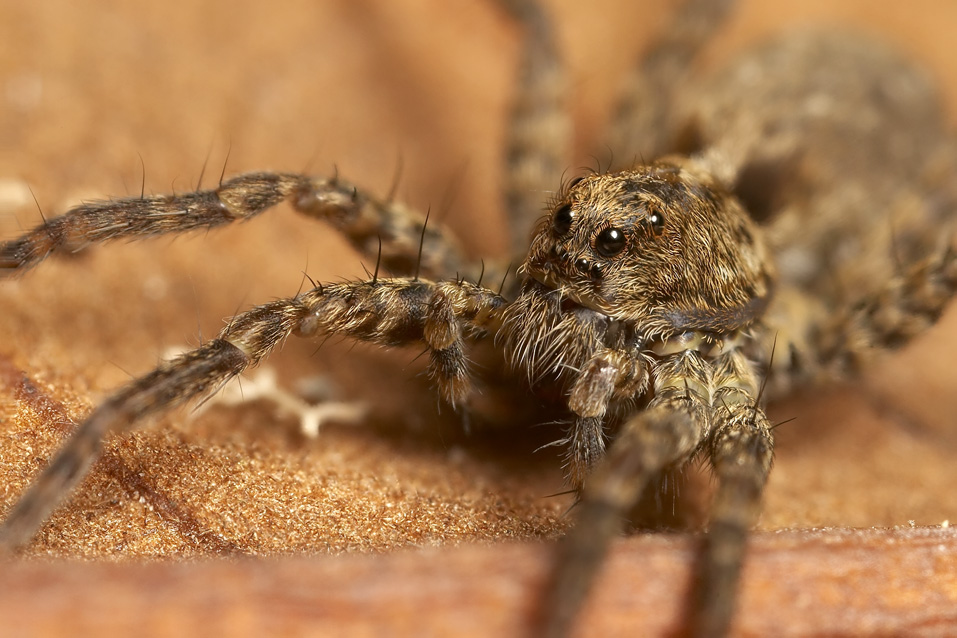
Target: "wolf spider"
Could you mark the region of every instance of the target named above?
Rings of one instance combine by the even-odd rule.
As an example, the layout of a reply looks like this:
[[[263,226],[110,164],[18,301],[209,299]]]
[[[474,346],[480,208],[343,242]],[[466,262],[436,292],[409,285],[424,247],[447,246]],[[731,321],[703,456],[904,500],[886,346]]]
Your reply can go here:
[[[867,365],[874,349],[900,346],[935,322],[957,287],[957,265],[949,232],[955,200],[953,151],[932,88],[910,65],[871,41],[846,34],[803,33],[772,41],[695,86],[686,84],[690,63],[729,10],[729,1],[687,1],[636,70],[616,116],[611,136],[623,165],[561,181],[567,165],[569,129],[564,102],[566,86],[547,17],[533,2],[514,0],[503,4],[526,30],[525,48],[510,129],[506,200],[522,265],[501,290],[484,285],[486,267],[466,262],[446,228],[398,204],[378,198],[336,176],[324,179],[289,173],[249,173],[221,182],[216,189],[83,204],[0,246],[0,269],[19,276],[53,253],[92,243],[184,232],[244,221],[286,200],[301,214],[331,223],[377,264],[367,281],[328,284],[238,313],[215,339],[165,363],[118,391],[92,413],[10,512],[0,528],[0,549],[12,551],[23,545],[90,468],[109,435],[132,429],[146,417],[216,392],[227,380],[258,364],[289,336],[342,335],[387,346],[425,344],[430,372],[444,401],[467,414],[476,388],[466,345],[483,339],[499,348],[508,367],[535,388],[558,396],[568,424],[564,439],[568,480],[579,495],[575,526],[561,543],[540,619],[546,636],[567,633],[624,514],[659,473],[704,456],[718,481],[708,534],[703,537],[688,607],[692,635],[722,636],[730,626],[748,530],[754,523],[772,459],[773,431],[762,404],[796,387],[824,384],[853,375]],[[538,222],[541,194],[563,184]]]

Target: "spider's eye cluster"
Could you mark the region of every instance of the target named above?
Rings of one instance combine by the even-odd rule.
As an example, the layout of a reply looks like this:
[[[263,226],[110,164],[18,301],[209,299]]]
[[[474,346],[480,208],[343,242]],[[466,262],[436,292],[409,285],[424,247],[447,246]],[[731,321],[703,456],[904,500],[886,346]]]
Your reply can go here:
[[[613,257],[621,253],[625,249],[627,241],[624,233],[621,229],[613,227],[608,227],[601,231],[595,239],[595,249],[602,257],[609,258]]]
[[[554,233],[558,236],[562,236],[568,233],[574,220],[575,216],[570,203],[566,203],[558,208],[553,215],[552,222],[552,226]]]
[[[657,236],[661,235],[664,230],[665,224],[665,219],[663,214],[659,211],[651,211],[648,216],[647,219],[651,227],[653,233]]]

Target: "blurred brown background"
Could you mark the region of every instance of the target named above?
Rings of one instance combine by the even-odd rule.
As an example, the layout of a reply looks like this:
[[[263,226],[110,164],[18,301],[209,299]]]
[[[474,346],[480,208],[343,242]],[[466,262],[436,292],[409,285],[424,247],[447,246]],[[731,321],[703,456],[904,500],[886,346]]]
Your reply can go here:
[[[401,171],[397,196],[420,208],[447,208],[446,219],[475,255],[499,255],[505,244],[500,198],[502,138],[520,35],[491,1],[384,0],[257,2],[0,2],[0,239],[41,221],[28,184],[47,217],[83,199],[138,194],[143,177],[147,193],[194,189],[208,155],[204,184],[214,184],[226,162],[226,174],[265,169],[339,174],[384,195]],[[295,423],[264,404],[211,410],[194,420],[180,412],[115,445],[72,503],[44,531],[28,554],[71,557],[194,556],[386,549],[474,540],[546,538],[560,534],[567,498],[542,498],[562,489],[559,464],[553,453],[531,453],[549,434],[460,433],[447,409],[441,415],[412,352],[383,355],[369,347],[329,343],[314,356],[315,344],[292,342],[271,362],[287,385],[312,374],[332,378],[338,397],[377,400],[367,427],[329,426],[314,442],[298,435]],[[298,291],[304,269],[318,281],[363,276],[362,259],[333,233],[281,207],[248,224],[203,235],[100,248],[48,262],[21,280],[0,283],[0,504],[9,505],[69,431],[69,420],[80,418],[112,389],[151,368],[165,350],[214,334],[235,310]],[[957,376],[957,317],[952,310],[931,333],[880,363],[863,385],[825,389],[773,407],[774,419],[797,418],[779,430],[779,445],[761,528],[935,525],[956,516]],[[709,49],[703,65],[714,65],[754,40],[800,23],[844,24],[878,33],[921,63],[938,79],[948,113],[957,115],[957,65],[953,41],[957,3],[927,0],[901,4],[860,0],[763,3],[742,1],[738,14]],[[673,3],[557,0],[549,3],[573,79],[579,165],[589,165],[623,73],[666,19]],[[58,568],[42,564],[12,571],[40,591]],[[659,540],[636,537],[635,569],[642,569]],[[681,596],[682,571],[661,578],[661,590]],[[3,608],[29,627],[31,602]],[[406,583],[418,562],[407,556],[392,577]],[[446,550],[450,574],[471,570],[454,551]],[[77,580],[109,579],[111,572],[93,570]],[[951,549],[946,558],[952,584],[957,569]],[[801,544],[786,549],[800,566]]]

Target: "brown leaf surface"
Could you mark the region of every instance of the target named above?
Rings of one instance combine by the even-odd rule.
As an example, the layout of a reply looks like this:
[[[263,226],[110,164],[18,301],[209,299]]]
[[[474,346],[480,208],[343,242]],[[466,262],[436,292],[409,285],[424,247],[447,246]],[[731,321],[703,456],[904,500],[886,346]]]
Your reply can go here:
[[[61,635],[68,626],[72,635],[219,635],[452,636],[522,635],[535,603],[534,593],[546,574],[549,554],[542,545],[502,543],[392,553],[384,556],[297,557],[141,564],[23,562],[6,569],[0,589],[0,612],[7,635]],[[825,530],[762,532],[755,535],[736,629],[740,636],[772,636],[949,635],[957,621],[957,537],[955,529],[907,528],[894,530]],[[681,599],[674,594],[684,590],[692,556],[688,537],[650,534],[620,540],[604,573],[595,601],[585,610],[580,636],[680,635]]]
[[[440,414],[413,352],[384,354],[363,346],[290,342],[272,364],[286,384],[317,374],[333,380],[340,398],[363,398],[374,405],[367,424],[330,426],[312,441],[265,404],[211,409],[194,418],[181,411],[114,443],[68,507],[57,514],[27,553],[46,559],[2,566],[0,619],[23,634],[103,635],[137,630],[172,636],[218,628],[231,634],[484,635],[513,633],[528,607],[545,560],[541,546],[499,542],[556,537],[562,531],[567,498],[542,498],[563,488],[555,454],[532,452],[551,432],[482,432],[465,437],[451,414]],[[380,193],[388,192],[401,163],[400,198],[436,211],[454,194],[445,217],[476,255],[495,254],[505,246],[501,223],[499,159],[518,33],[489,2],[290,1],[276,8],[255,1],[78,4],[62,0],[28,3],[0,1],[0,238],[41,219],[24,185],[30,184],[46,216],[82,199],[139,193],[142,156],[147,192],[193,189],[208,153],[207,185],[226,173],[265,168],[339,173]],[[0,283],[0,512],[7,508],[82,416],[113,389],[152,367],[165,349],[198,342],[238,308],[297,291],[304,268],[318,281],[363,276],[360,258],[332,233],[281,208],[251,223],[200,236],[100,248],[47,263],[23,279]],[[797,418],[781,430],[761,528],[931,526],[957,517],[955,441],[957,317],[952,310],[928,335],[882,362],[859,386],[831,388],[774,406],[774,419]],[[740,630],[747,635],[954,633],[957,579],[951,530],[759,533],[748,569]],[[761,36],[802,22],[842,23],[878,32],[927,65],[939,80],[950,113],[957,113],[957,66],[952,34],[957,7],[931,0],[902,4],[844,1],[748,3],[710,51],[709,65]],[[554,1],[562,44],[573,70],[581,157],[591,153],[622,73],[666,15],[659,4],[605,0],[591,3]],[[594,635],[661,633],[674,628],[687,572],[688,538],[641,536],[621,542],[588,623]],[[430,549],[363,558],[338,554],[424,546]],[[124,561],[122,565],[62,561],[79,557]],[[268,557],[230,562],[211,558],[248,554]],[[160,563],[129,564],[133,557],[164,558]]]

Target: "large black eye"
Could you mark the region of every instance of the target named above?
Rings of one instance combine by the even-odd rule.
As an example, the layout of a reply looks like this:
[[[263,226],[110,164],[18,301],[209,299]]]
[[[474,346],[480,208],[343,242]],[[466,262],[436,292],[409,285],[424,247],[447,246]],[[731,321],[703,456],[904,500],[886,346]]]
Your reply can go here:
[[[609,227],[600,232],[595,240],[595,250],[602,256],[608,258],[616,256],[623,251],[626,245],[626,236],[619,228]]]
[[[557,209],[553,215],[552,224],[553,230],[557,236],[562,236],[569,232],[574,218],[574,214],[570,204],[566,203]]]

